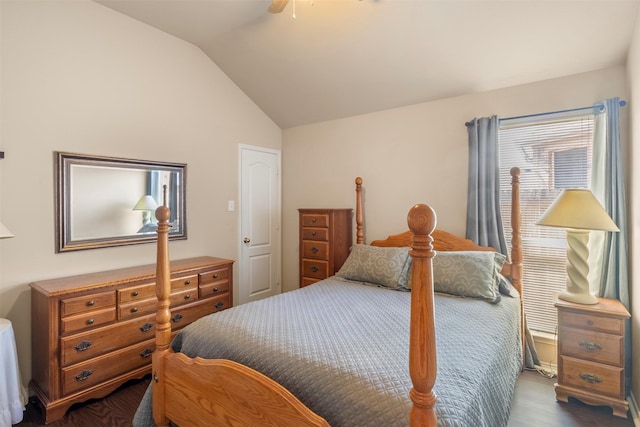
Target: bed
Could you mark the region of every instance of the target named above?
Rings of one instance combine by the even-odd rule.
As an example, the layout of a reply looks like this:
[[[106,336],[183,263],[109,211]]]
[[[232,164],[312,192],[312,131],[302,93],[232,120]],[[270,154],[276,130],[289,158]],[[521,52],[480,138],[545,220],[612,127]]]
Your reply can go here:
[[[356,179],[356,244],[339,273],[314,285],[239,306],[204,317],[183,329],[170,344],[168,245],[168,208],[158,207],[157,312],[156,350],[153,355],[152,383],[134,417],[134,426],[167,425],[171,422],[181,426],[254,425],[295,426],[506,426],[516,380],[522,368],[522,269],[519,228],[519,170],[512,169],[512,246],[510,263],[499,254],[435,228],[436,214],[428,205],[415,205],[408,213],[409,232],[363,245],[361,179]],[[480,281],[492,284],[476,286]]]

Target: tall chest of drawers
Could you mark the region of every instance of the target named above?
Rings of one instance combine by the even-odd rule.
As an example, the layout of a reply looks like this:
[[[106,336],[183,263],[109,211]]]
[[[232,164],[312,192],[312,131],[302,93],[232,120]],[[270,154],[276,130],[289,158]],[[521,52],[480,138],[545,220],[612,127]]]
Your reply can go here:
[[[32,337],[32,378],[30,386],[44,411],[46,424],[61,418],[72,404],[94,398],[103,397],[130,379],[140,378],[150,372],[151,355],[155,347],[155,313],[156,309],[155,284],[155,264],[31,283]],[[213,257],[198,257],[171,262],[171,318],[173,330],[178,330],[203,316],[232,306],[232,261]]]
[[[300,287],[307,286],[332,275],[339,270],[348,256],[352,243],[352,209],[299,209],[300,218],[299,222],[300,256]]]
[[[626,417],[629,406],[625,398],[625,322],[630,316],[623,304],[616,300],[599,298],[597,304],[587,305],[558,300],[555,305],[558,311],[558,382],[555,386],[556,400],[566,402],[570,396],[592,405],[610,406],[615,416]]]

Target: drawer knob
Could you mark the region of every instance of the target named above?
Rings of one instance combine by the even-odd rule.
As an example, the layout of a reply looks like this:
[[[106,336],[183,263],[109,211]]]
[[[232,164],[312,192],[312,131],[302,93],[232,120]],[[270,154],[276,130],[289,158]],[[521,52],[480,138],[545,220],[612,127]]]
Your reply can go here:
[[[143,358],[147,358],[151,356],[153,354],[154,350],[150,348],[147,348],[139,354]]]
[[[316,247],[312,247],[311,250],[311,252],[315,254],[316,253],[320,250]]]
[[[90,341],[82,341],[74,347],[77,351],[81,352],[87,350],[92,344],[92,342]]]
[[[316,267],[315,265],[311,267],[311,271],[315,273],[316,272],[319,270],[318,267]]]
[[[218,309],[222,309],[220,308],[224,307],[224,303],[225,302],[219,301],[215,304],[215,308]]]
[[[603,379],[595,375],[591,374],[580,373],[579,375],[581,379],[591,384],[598,383],[602,383]]]
[[[316,236],[317,234],[316,230],[315,232],[314,230],[311,234],[312,236]]]
[[[90,325],[94,324],[95,320],[92,318],[87,320],[87,324]]]
[[[216,273],[216,274],[213,275],[213,278],[216,279],[220,276]]]
[[[218,292],[219,288],[215,287],[213,288],[213,292]]]
[[[140,327],[140,329],[142,332],[146,332],[152,329],[153,325],[152,323],[148,323],[148,322],[146,323]]]
[[[312,218],[312,223],[315,223],[316,222],[316,218]]]
[[[185,301],[186,300],[190,299],[190,294],[186,294],[184,297]]]
[[[95,301],[93,300],[91,300],[87,302],[87,306],[91,306],[95,305]]]
[[[131,310],[132,313],[136,313],[138,311],[138,307],[132,307]]]
[[[591,320],[587,320],[587,325],[589,326],[593,326],[594,322]]]
[[[170,319],[175,323],[181,321],[183,317],[184,316],[179,313],[175,315]]]
[[[133,293],[132,291],[132,296],[135,297],[139,295],[139,292],[138,291],[134,291]]]
[[[186,286],[190,285],[190,280],[186,280],[184,283],[185,285]]]
[[[584,348],[589,352],[591,352],[595,350],[602,350],[602,345],[598,343],[593,343],[584,341],[580,341],[578,344],[579,346]]]
[[[84,370],[74,377],[78,381],[83,381],[87,379],[93,372],[92,370]]]

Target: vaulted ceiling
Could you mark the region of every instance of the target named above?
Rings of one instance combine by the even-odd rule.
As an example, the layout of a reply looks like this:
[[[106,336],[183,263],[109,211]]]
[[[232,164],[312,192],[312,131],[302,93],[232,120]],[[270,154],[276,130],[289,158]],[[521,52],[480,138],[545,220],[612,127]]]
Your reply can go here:
[[[476,92],[558,77],[624,64],[638,13],[639,0],[546,0],[313,0],[290,0],[281,14],[267,13],[270,0],[94,0],[101,4],[199,46],[281,129]]]

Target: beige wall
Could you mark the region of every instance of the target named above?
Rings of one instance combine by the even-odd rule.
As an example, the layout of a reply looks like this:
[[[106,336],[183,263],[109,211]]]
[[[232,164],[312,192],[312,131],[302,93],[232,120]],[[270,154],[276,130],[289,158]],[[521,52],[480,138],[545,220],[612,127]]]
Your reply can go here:
[[[330,207],[354,207],[354,178],[361,175],[364,179],[366,242],[406,230],[406,215],[412,204],[426,202],[438,212],[438,227],[460,235],[465,233],[467,177],[467,132],[464,123],[474,117],[496,115],[507,117],[586,106],[602,99],[618,96],[624,99],[627,95],[625,67],[618,67],[568,77],[404,107],[386,111],[283,130],[283,290],[298,287],[298,247],[297,208]],[[624,128],[628,109],[621,109]],[[623,128],[622,136],[625,146],[627,132]]]
[[[630,264],[632,269],[631,280],[631,292],[632,356],[632,391],[637,405],[640,394],[640,348],[640,293],[638,285],[640,281],[640,269],[633,267],[640,265],[640,172],[638,168],[640,164],[640,109],[640,71],[640,24],[640,13],[639,11],[635,31],[629,51],[627,66],[627,73],[629,81],[630,91],[629,105],[630,111],[630,130],[631,164],[635,166],[630,168],[631,172],[630,201],[629,206],[631,213],[628,220],[628,225],[630,233],[631,260]]]
[[[0,162],[1,220],[16,234],[15,238],[0,241],[0,315],[13,321],[23,379],[30,378],[30,330],[30,296],[28,285],[31,281],[155,262],[155,246],[151,244],[54,254],[54,191],[53,154],[55,150],[141,159],[187,163],[188,240],[171,243],[172,258],[209,255],[238,259],[237,212],[227,213],[227,201],[238,197],[238,143],[281,149],[281,130],[200,50],[192,45],[90,1],[15,1],[1,0],[1,86],[0,149],[6,151],[6,158]]]

